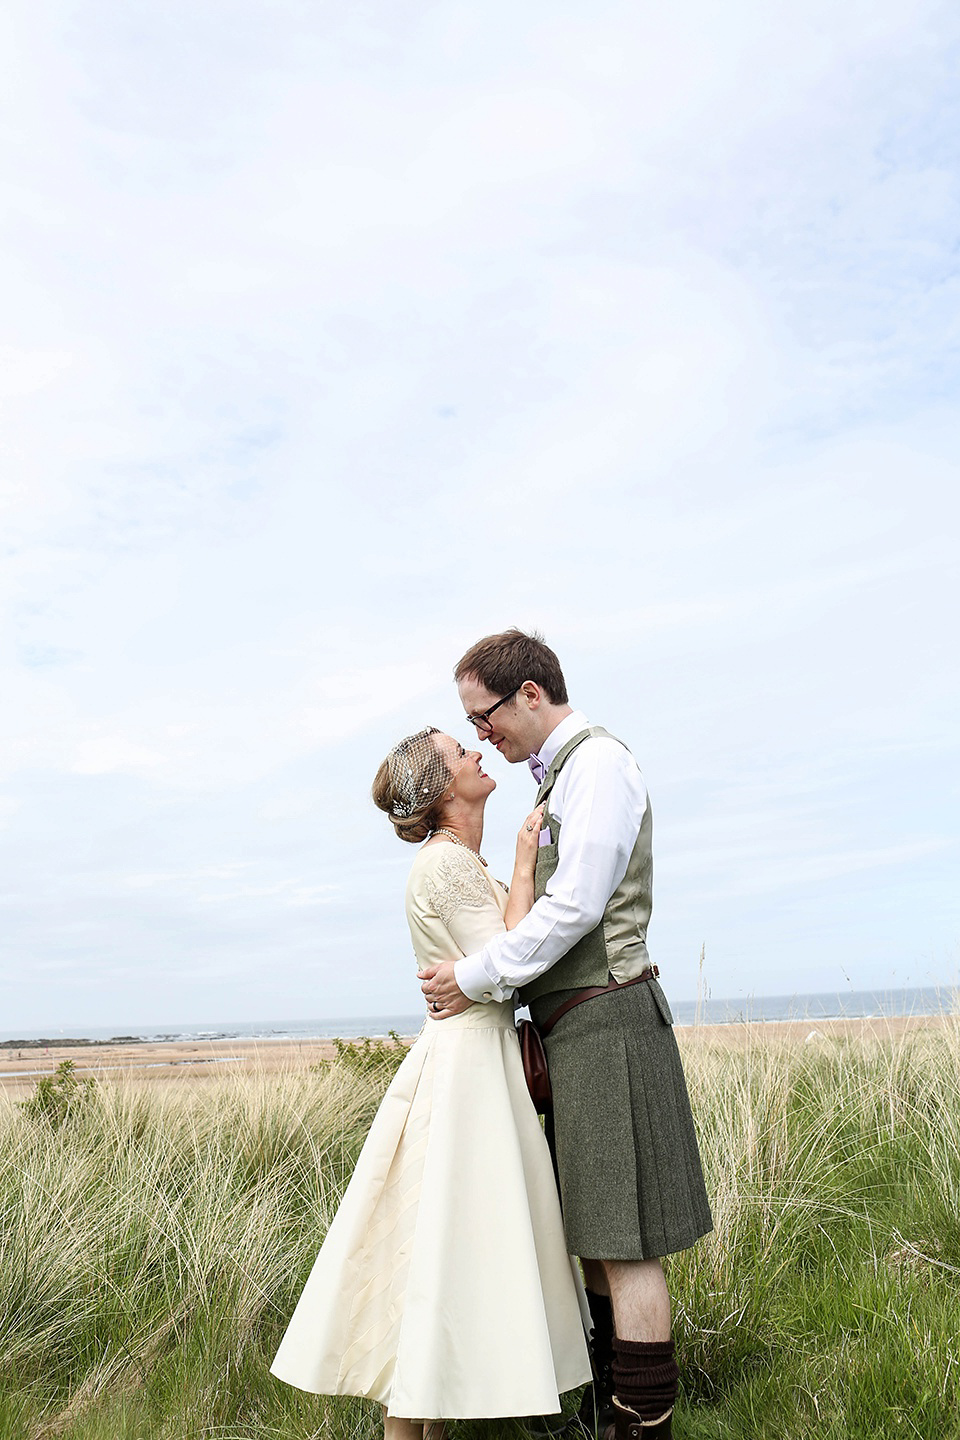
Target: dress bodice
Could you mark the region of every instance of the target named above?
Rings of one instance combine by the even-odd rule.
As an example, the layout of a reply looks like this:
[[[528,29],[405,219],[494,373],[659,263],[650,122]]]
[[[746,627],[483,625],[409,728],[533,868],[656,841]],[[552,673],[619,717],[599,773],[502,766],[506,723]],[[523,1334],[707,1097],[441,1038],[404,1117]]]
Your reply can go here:
[[[405,900],[407,918],[418,968],[440,964],[480,950],[490,938],[505,931],[504,916],[508,897],[505,888],[491,876],[473,852],[449,842],[426,846],[418,852],[409,875]],[[471,1006],[463,1015],[438,1022],[443,1025],[513,1024],[514,1003],[510,1001]]]
[[[452,843],[441,843],[421,848],[413,862],[406,889],[405,906],[414,951],[420,968],[463,956],[479,949],[493,936],[505,931],[504,916],[508,897],[504,887],[491,877],[473,852]]]

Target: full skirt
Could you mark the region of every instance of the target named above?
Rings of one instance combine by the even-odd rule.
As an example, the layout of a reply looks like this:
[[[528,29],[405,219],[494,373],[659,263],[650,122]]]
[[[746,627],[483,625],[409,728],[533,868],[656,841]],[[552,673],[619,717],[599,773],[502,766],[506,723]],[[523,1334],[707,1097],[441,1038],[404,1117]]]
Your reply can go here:
[[[272,1374],[308,1392],[367,1396],[384,1404],[390,1415],[415,1419],[482,1418],[559,1412],[561,1393],[589,1381],[582,1291],[575,1265],[567,1253],[553,1170],[544,1136],[526,1089],[510,1005],[487,1005],[443,1021],[428,1021],[384,1096],[348,1187],[273,1362]]]

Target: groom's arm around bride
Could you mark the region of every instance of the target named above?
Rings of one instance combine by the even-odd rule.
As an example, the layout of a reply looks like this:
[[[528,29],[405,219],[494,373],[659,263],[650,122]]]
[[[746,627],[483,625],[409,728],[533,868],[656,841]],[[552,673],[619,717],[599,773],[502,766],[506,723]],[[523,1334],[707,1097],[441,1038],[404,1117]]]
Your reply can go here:
[[[652,908],[652,818],[643,778],[627,747],[571,707],[559,661],[539,637],[515,630],[481,640],[464,655],[455,670],[461,701],[474,728],[510,763],[528,763],[539,782],[537,802],[545,805],[533,909],[514,929],[491,940],[480,952],[426,971],[422,988],[440,1018],[517,993],[540,1026],[570,999],[575,1001],[545,1038],[553,1091],[557,1160],[568,1245],[582,1260],[594,1324],[594,1367],[604,1394],[618,1435],[669,1436],[677,1384],[669,1301],[659,1257],[686,1248],[712,1227],[686,1088],[668,1006],[647,953],[646,931]]]

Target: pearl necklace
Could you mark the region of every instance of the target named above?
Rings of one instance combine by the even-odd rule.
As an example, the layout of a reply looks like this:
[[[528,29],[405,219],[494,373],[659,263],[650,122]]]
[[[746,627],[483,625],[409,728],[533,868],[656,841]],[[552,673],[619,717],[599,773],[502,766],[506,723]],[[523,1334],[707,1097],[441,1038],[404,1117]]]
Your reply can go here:
[[[478,851],[467,845],[452,831],[443,827],[440,827],[432,831],[432,835],[442,834],[450,838],[452,842],[461,847],[467,849],[469,853],[473,854],[486,869],[487,862]]]

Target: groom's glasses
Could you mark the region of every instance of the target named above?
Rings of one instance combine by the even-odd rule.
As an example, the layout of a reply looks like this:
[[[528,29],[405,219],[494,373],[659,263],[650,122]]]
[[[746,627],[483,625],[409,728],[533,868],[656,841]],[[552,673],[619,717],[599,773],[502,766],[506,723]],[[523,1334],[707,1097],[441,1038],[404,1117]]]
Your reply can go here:
[[[484,712],[468,715],[465,719],[475,727],[479,735],[484,736],[490,734],[493,728],[489,718],[499,707],[514,697],[523,686],[518,686],[515,690],[496,702]]]

